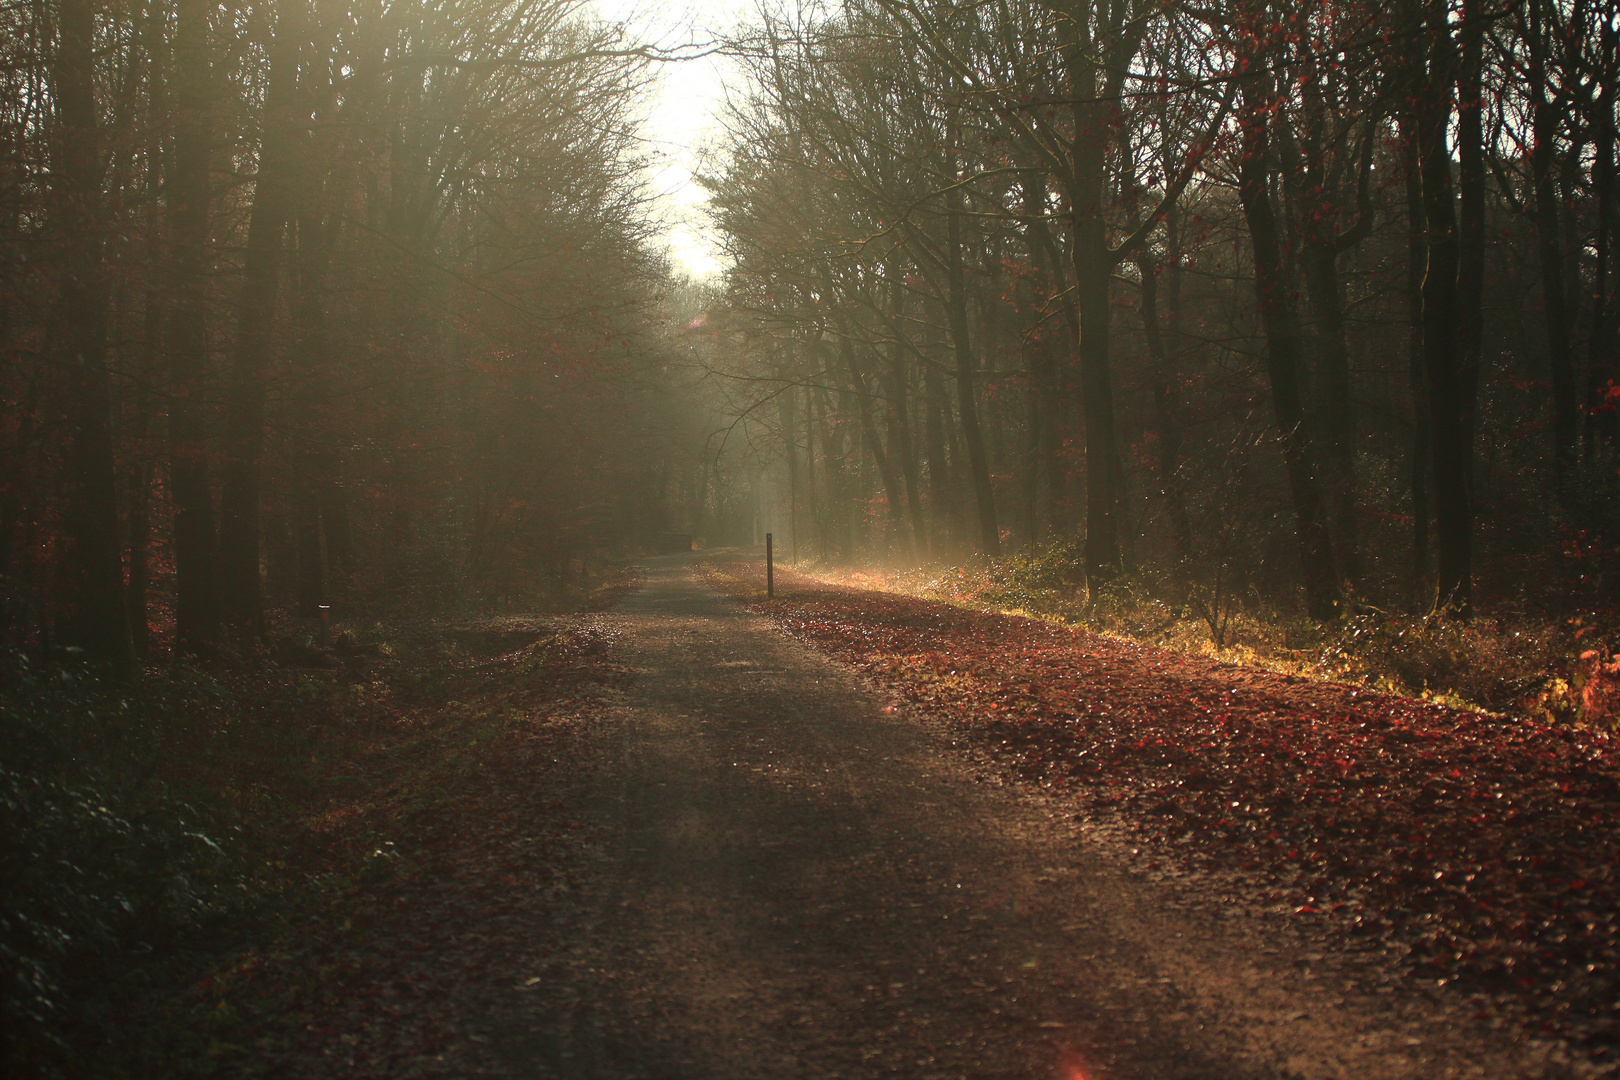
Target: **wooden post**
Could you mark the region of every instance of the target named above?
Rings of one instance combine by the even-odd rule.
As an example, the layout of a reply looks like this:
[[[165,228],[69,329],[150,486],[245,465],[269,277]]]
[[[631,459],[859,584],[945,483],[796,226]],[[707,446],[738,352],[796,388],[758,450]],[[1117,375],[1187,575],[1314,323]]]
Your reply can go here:
[[[767,532],[766,539],[767,598],[774,598],[773,534]]]

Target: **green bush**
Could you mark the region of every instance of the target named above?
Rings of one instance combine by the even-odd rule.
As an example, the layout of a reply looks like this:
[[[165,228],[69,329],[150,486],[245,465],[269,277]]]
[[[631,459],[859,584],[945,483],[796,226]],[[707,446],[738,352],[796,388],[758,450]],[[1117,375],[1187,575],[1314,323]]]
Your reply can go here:
[[[244,873],[219,837],[233,835],[227,813],[188,802],[157,774],[157,760],[181,723],[216,704],[215,688],[193,678],[162,681],[136,702],[73,667],[33,671],[22,656],[12,655],[0,699],[0,837],[0,961],[5,979],[0,1002],[0,1049],[8,1076],[80,1075],[109,1038],[110,1004],[144,990],[156,974],[156,958],[174,958],[176,949],[218,928],[245,903]]]

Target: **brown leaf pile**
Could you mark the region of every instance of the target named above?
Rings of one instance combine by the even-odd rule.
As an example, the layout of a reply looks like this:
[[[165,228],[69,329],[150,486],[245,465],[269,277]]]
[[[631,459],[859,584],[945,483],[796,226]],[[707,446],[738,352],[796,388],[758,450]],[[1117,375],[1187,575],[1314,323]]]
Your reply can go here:
[[[490,622],[450,635],[463,645],[448,661],[428,665],[432,689],[386,696],[368,722],[372,736],[351,738],[356,791],[307,823],[312,849],[294,870],[326,874],[342,888],[328,895],[325,910],[295,915],[285,934],[241,952],[185,993],[186,1023],[174,1026],[178,1037],[195,1038],[196,1017],[213,1018],[212,1044],[201,1056],[231,1076],[376,1077],[507,1075],[507,1063],[497,1055],[503,1019],[553,961],[559,946],[554,933],[579,888],[587,836],[577,817],[577,776],[588,768],[587,728],[599,718],[601,686],[617,677],[603,632],[576,619],[560,619],[536,645],[499,654],[515,641],[534,640],[536,630]],[[380,684],[412,672],[377,669],[366,675]]]
[[[913,706],[954,722],[1026,780],[1072,796],[1081,816],[1130,827],[1150,858],[1230,871],[1251,891],[1339,934],[1346,947],[1391,949],[1411,979],[1452,985],[1472,996],[1480,1013],[1577,1042],[1599,1061],[1614,1061],[1620,1028],[1620,762],[1610,739],[1227,665],[1024,618],[973,612],[935,602],[829,585],[778,571],[776,600],[755,605],[788,633],[850,664]],[[760,567],[739,562],[710,570],[711,582],[751,601],[763,596]]]

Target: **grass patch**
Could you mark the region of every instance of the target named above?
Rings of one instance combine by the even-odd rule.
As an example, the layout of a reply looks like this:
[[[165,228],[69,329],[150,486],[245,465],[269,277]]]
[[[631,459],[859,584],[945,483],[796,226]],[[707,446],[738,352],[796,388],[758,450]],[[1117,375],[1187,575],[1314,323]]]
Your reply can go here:
[[[1083,627],[1101,634],[1299,676],[1365,685],[1376,690],[1569,725],[1612,731],[1620,721],[1620,621],[1602,613],[1584,612],[1561,618],[1510,611],[1489,613],[1466,622],[1436,614],[1418,615],[1362,607],[1337,623],[1322,623],[1216,581],[1190,581],[1170,575],[1126,574],[1098,589],[1087,589],[1080,551],[1063,545],[959,565],[933,564],[906,570],[796,568],[820,580],[938,600],[977,610],[1019,614]]]

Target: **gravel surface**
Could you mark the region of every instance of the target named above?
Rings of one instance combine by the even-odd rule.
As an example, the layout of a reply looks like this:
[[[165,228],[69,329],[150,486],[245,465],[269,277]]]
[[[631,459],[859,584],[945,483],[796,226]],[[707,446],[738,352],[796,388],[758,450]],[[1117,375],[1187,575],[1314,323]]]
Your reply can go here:
[[[1134,878],[1116,851],[1129,837],[1082,833],[1069,807],[1022,788],[948,733],[867,691],[852,674],[701,584],[683,556],[653,561],[645,588],[599,620],[629,678],[611,692],[573,781],[588,850],[579,889],[523,947],[535,970],[490,1017],[489,1038],[516,1076],[603,1078],[922,1077],[1196,1078],[1329,1077],[1522,1077],[1576,1075],[1552,1046],[1519,1045],[1465,1018],[1443,993],[1424,994],[1310,939],[1310,929],[1262,915],[1193,875],[1171,883]]]

